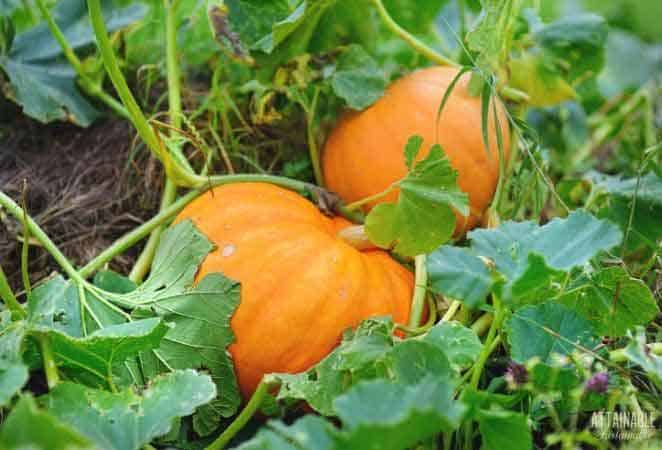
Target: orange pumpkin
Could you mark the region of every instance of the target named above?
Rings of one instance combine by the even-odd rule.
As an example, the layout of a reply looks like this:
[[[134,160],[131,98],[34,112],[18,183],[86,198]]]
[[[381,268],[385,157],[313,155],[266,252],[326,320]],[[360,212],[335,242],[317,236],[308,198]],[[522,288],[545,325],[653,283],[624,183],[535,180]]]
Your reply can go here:
[[[329,189],[338,193],[345,202],[353,202],[381,192],[406,175],[403,151],[408,138],[414,134],[422,136],[424,141],[419,160],[426,156],[430,146],[437,142],[441,145],[458,175],[458,186],[469,195],[470,215],[467,219],[459,215],[455,234],[462,234],[477,224],[490,203],[498,181],[499,163],[496,130],[491,106],[488,124],[490,151],[486,152],[482,137],[480,97],[471,97],[468,90],[469,74],[464,74],[454,87],[437,125],[436,119],[438,108],[449,85],[457,74],[457,68],[435,67],[417,71],[394,82],[386,91],[384,96],[364,111],[346,113],[327,139],[323,155],[323,171],[326,184]],[[509,146],[509,127],[503,108],[499,107],[499,122],[503,139],[504,160],[508,159]],[[382,201],[396,201],[398,193],[394,191],[387,197],[367,204],[366,211]]]
[[[246,398],[251,395],[264,374],[276,372],[296,373],[306,370],[326,356],[338,343],[344,330],[371,316],[391,315],[396,323],[407,323],[413,286],[413,275],[381,250],[359,251],[337,237],[337,231],[351,224],[343,218],[327,218],[311,203],[295,193],[269,184],[257,183],[242,183],[222,186],[202,194],[180,213],[176,221],[190,219],[217,247],[203,262],[197,275],[198,280],[208,273],[219,272],[241,283],[241,301],[230,323],[237,339],[229,348],[242,394]]]

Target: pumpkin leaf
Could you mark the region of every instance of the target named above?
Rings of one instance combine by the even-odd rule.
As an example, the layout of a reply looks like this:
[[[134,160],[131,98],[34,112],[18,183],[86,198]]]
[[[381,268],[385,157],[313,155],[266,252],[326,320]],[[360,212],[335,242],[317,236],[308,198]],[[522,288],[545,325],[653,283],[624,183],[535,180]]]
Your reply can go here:
[[[530,450],[533,446],[532,434],[525,415],[505,410],[481,410],[478,414],[479,429],[482,437],[482,450],[500,450],[504,448],[516,450]]]
[[[240,300],[239,284],[219,274],[210,274],[192,288],[195,276],[199,265],[213,248],[211,243],[193,224],[189,219],[167,229],[163,234],[155,255],[149,277],[144,283],[132,291],[122,294],[105,293],[105,297],[116,303],[133,309],[133,318],[141,319],[157,317],[173,325],[166,334],[158,349],[142,353],[139,360],[146,379],[176,369],[199,369],[208,370],[217,386],[219,397],[199,410],[194,417],[195,431],[202,435],[207,435],[216,429],[221,417],[228,417],[234,414],[240,403],[238,388],[231,361],[226,349],[235,339],[229,321]]]
[[[81,313],[81,308],[76,284],[70,281],[66,281],[62,276],[58,275],[34,288],[28,299],[28,322],[31,327],[39,329],[51,329],[73,337],[83,337],[83,331]]]
[[[461,299],[468,307],[475,308],[483,304],[493,285],[494,281],[484,262],[469,249],[465,248],[449,246],[442,246],[427,257],[426,261],[430,288],[435,291],[455,299]]]
[[[24,363],[21,354],[22,345],[25,334],[24,322],[11,322],[11,313],[7,310],[0,312],[0,407],[6,406],[10,401],[20,390],[26,383],[28,379],[28,368]]]
[[[39,449],[62,450],[96,450],[98,447],[71,427],[61,422],[48,412],[39,409],[31,396],[27,395],[21,398],[5,420],[0,431],[0,448],[7,450]]]
[[[402,341],[392,336],[393,324],[389,319],[370,319],[365,321],[354,331],[346,332],[343,341],[331,354],[305,373],[297,374],[277,374],[269,375],[269,382],[281,385],[276,398],[281,401],[290,402],[304,400],[321,415],[334,416],[333,401],[361,381],[380,379],[384,379],[403,384],[416,384],[432,374],[436,377],[454,382],[456,374],[445,352],[446,341],[439,337],[425,338]]]
[[[443,378],[429,377],[416,384],[405,385],[384,380],[377,380],[360,383],[346,394],[334,400],[334,408],[339,418],[343,423],[343,431],[340,436],[341,445],[337,448],[348,449],[374,448],[395,450],[409,447],[442,431],[450,431],[458,427],[466,409],[459,401],[454,400],[454,386]]]
[[[616,225],[606,220],[600,220],[581,210],[576,210],[564,219],[557,218],[542,226],[529,222],[505,222],[497,228],[474,230],[467,235],[472,244],[469,249],[453,250],[446,245],[429,255],[429,268],[433,290],[464,302],[471,306],[480,306],[488,289],[498,289],[500,296],[504,302],[515,305],[544,300],[553,296],[556,292],[552,285],[562,274],[586,263],[601,252],[611,249],[621,241],[623,235]],[[486,258],[492,262],[499,282],[494,284],[486,277],[486,272],[479,264],[479,257]],[[460,285],[454,278],[458,267],[468,267],[461,276],[475,284],[470,287]]]
[[[61,47],[51,34],[45,22],[15,36],[11,48],[0,54],[0,67],[7,75],[9,82],[4,88],[10,98],[23,108],[24,113],[42,122],[46,123],[56,120],[66,120],[81,126],[87,126],[99,116],[98,112],[83,96],[76,85],[77,74],[71,66],[63,62]],[[73,50],[78,50],[94,44],[94,38],[87,14],[86,0],[64,0],[57,3],[52,12],[53,17]],[[141,18],[146,9],[139,3],[124,7],[119,7],[114,0],[103,0],[102,5],[105,22],[109,31],[115,31]]]
[[[656,317],[659,312],[659,308],[648,286],[641,280],[633,278],[621,267],[609,267],[581,277],[568,287],[569,294],[560,297],[559,301],[576,311],[592,323],[598,334],[614,337],[624,336],[629,330],[633,330],[637,325],[646,325]]]
[[[618,176],[611,176],[593,172],[585,176],[591,182],[596,192],[605,194],[609,197],[597,215],[611,220],[618,224],[624,232],[628,234],[628,239],[624,244],[630,252],[642,246],[656,249],[662,237],[662,177],[653,172],[641,176],[637,187],[637,178],[625,178]],[[636,192],[636,201],[632,203]],[[630,221],[631,211],[634,215]]]
[[[28,324],[30,333],[50,339],[57,360],[65,367],[70,377],[93,386],[117,384],[121,386],[143,386],[143,378],[150,380],[160,374],[179,369],[196,369],[207,370],[218,387],[219,397],[198,410],[193,420],[197,432],[202,435],[210,434],[218,425],[221,417],[230,417],[239,406],[240,398],[231,360],[225,348],[235,339],[229,321],[239,301],[239,284],[219,274],[210,274],[191,289],[198,266],[213,247],[207,238],[196,229],[190,221],[184,221],[169,228],[163,233],[148,279],[137,288],[117,274],[103,273],[95,281],[110,290],[105,291],[95,286],[84,285],[81,290],[76,283],[57,276],[34,289],[28,301]],[[80,291],[85,294],[85,323],[82,322]],[[116,305],[133,310],[131,316]]]
[[[608,26],[604,18],[594,14],[585,13],[570,15],[535,29],[533,35],[534,40],[546,53],[562,63],[568,72],[567,77],[569,81],[574,81],[590,72],[594,76],[598,75],[604,64],[604,52],[608,31]]]
[[[110,296],[115,302],[131,308],[156,302],[160,299],[166,299],[186,291],[192,286],[198,267],[213,248],[212,244],[203,234],[198,231],[190,220],[186,220],[169,228],[164,232],[154,257],[149,276],[140,286],[133,290],[124,294]]]
[[[470,367],[477,359],[483,347],[482,343],[474,331],[464,326],[457,322],[454,321],[450,322],[440,322],[434,326],[424,335],[420,339],[442,349],[450,362],[456,369],[464,369]]]
[[[318,417],[307,416],[290,425],[279,422],[270,422],[250,440],[239,446],[238,450],[268,449],[281,450],[349,450],[370,449],[397,450],[410,447],[443,431],[450,431],[458,427],[466,409],[459,401],[454,400],[453,385],[442,379],[429,377],[416,384],[408,385],[382,380],[363,381],[335,400],[334,410],[342,425],[339,429]]]
[[[107,387],[112,384],[112,374],[117,365],[142,351],[147,351],[158,346],[169,328],[157,317],[115,325],[111,325],[96,331],[83,338],[76,338],[50,328],[42,327],[32,327],[29,334],[50,340],[55,361],[59,366],[69,370],[71,378],[92,386]]]
[[[213,247],[207,238],[195,228],[191,221],[186,220],[168,229],[163,235],[153,263],[149,278],[138,289],[121,297],[120,303],[128,303],[140,306],[133,314],[137,317],[157,316],[174,325],[165,338],[160,348],[154,352],[141,354],[141,363],[144,372],[150,376],[176,369],[192,368],[209,370],[213,379],[217,384],[218,398],[198,411],[194,417],[194,425],[198,434],[207,435],[217,428],[220,418],[232,416],[239,406],[240,398],[232,364],[225,348],[235,340],[229,322],[239,302],[239,284],[218,274],[208,275],[192,289],[187,289],[192,285],[198,266]],[[190,348],[197,348],[198,352],[191,352]]]
[[[87,388],[78,384],[65,382],[58,385],[40,401],[51,414],[80,433],[95,444],[97,448],[105,450],[137,450],[170,430],[174,419],[190,415],[199,407],[214,398],[216,394],[215,386],[209,376],[191,370],[177,371],[153,379],[149,387],[139,396],[131,389],[115,393]]]
[[[564,305],[552,301],[538,305],[528,306],[515,312],[510,320],[506,323],[505,328],[511,348],[511,355],[514,360],[523,363],[534,357],[539,358],[542,362],[550,364],[554,362],[554,358],[559,355],[564,356],[576,351],[592,350],[599,342],[595,336],[592,324]]]
[[[263,66],[275,67],[300,55],[306,53],[320,20],[329,8],[339,0],[330,0],[291,2],[284,0],[273,0],[257,3],[243,0],[212,1],[209,14],[215,37],[227,54],[241,62],[252,64],[257,58]]]
[[[240,300],[240,289],[239,284],[217,273],[206,275],[192,290],[164,298],[154,300],[151,304],[142,306],[133,313],[137,317],[156,316],[173,325],[156,351],[142,353],[140,358],[143,371],[148,379],[156,374],[178,369],[194,368],[209,371],[212,379],[216,384],[219,395],[214,401],[200,408],[194,417],[194,425],[197,432],[203,435],[209,434],[217,428],[221,417],[229,417],[235,413],[240,403],[240,397],[231,359],[226,349],[234,340],[234,334],[230,326],[230,320]]]
[[[333,92],[347,104],[351,109],[360,110],[366,108],[382,96],[387,83],[386,76],[375,60],[359,45],[349,45],[338,57],[329,81]]]
[[[455,216],[454,209],[466,216],[469,212],[467,195],[458,189],[456,181],[457,175],[440,146],[434,145],[425,158],[414,165],[405,178],[397,183],[400,193],[397,203],[381,203],[372,209],[365,221],[366,231],[371,241],[382,248],[392,249],[397,253],[407,256],[428,253],[450,239],[455,228]],[[410,139],[406,151],[406,162],[411,163],[416,142]]]

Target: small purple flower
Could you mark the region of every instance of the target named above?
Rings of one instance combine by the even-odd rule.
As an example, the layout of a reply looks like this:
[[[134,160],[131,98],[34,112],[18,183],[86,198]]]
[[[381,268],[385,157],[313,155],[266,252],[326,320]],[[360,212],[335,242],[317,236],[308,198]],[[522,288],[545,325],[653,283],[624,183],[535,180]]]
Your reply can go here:
[[[509,362],[505,377],[508,382],[515,385],[520,385],[526,383],[528,380],[528,372],[525,366],[521,364],[520,364],[513,361]]]
[[[609,380],[609,376],[607,372],[598,372],[591,377],[588,381],[586,385],[586,390],[600,394],[607,392],[608,388]]]

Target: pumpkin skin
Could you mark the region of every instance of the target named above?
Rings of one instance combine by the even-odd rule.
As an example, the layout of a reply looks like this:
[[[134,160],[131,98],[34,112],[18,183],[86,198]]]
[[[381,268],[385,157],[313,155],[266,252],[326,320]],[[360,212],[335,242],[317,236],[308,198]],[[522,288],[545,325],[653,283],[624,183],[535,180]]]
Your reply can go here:
[[[337,237],[336,232],[351,224],[342,218],[331,219],[325,216],[311,203],[295,193],[269,184],[259,183],[242,183],[222,186],[202,194],[180,213],[175,222],[190,219],[217,247],[203,262],[197,275],[196,282],[210,272],[219,272],[241,283],[241,301],[230,323],[237,339],[229,348],[242,394],[246,399],[253,393],[264,374],[277,372],[294,373],[305,371],[326,356],[339,342],[343,331],[372,316],[390,315],[396,323],[407,323],[414,281],[412,274],[381,250],[358,251]]]
[[[457,214],[456,235],[460,235],[477,224],[490,203],[498,182],[499,164],[496,130],[491,104],[488,123],[490,152],[486,152],[482,137],[480,97],[471,97],[468,90],[469,74],[464,74],[456,84],[445,106],[437,127],[435,127],[437,112],[447,88],[458,73],[456,68],[434,67],[413,72],[390,85],[383,97],[364,111],[345,113],[329,136],[325,145],[322,164],[325,182],[329,189],[338,193],[345,202],[353,202],[381,192],[406,175],[407,171],[404,161],[403,150],[410,136],[419,134],[424,140],[418,159],[425,158],[432,144],[439,142],[458,174],[458,186],[469,196],[470,216],[466,218]],[[502,107],[498,107],[505,162],[508,158],[510,145],[508,121]],[[366,204],[366,211],[383,201],[395,202],[399,193],[395,191],[383,198]],[[435,130],[438,134],[438,142],[435,137]]]

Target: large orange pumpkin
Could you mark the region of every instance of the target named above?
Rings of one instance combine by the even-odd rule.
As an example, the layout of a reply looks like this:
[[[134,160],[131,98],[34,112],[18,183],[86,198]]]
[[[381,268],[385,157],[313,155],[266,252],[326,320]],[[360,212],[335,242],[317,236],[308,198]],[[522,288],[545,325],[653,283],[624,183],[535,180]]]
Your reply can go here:
[[[326,356],[337,344],[344,330],[371,316],[391,315],[396,323],[407,323],[413,286],[413,275],[382,250],[359,251],[337,237],[337,231],[351,224],[342,218],[331,219],[325,216],[311,203],[295,193],[269,184],[257,183],[223,185],[203,194],[187,206],[175,221],[190,219],[217,247],[203,262],[197,275],[198,280],[207,273],[220,272],[241,283],[241,301],[230,323],[237,339],[229,348],[243,396],[247,398],[254,390],[264,374],[276,372],[296,373],[306,370]]]
[[[469,197],[471,214],[467,219],[459,215],[455,234],[461,234],[476,225],[489,205],[497,185],[499,169],[496,129],[491,107],[488,124],[490,150],[488,155],[483,142],[481,123],[481,99],[470,95],[468,90],[469,74],[464,74],[455,86],[444,108],[438,126],[436,120],[437,112],[446,90],[458,72],[454,68],[435,67],[417,71],[398,80],[389,87],[382,98],[362,112],[349,112],[343,116],[328,138],[323,152],[323,171],[327,188],[336,192],[347,202],[353,202],[381,192],[407,174],[402,152],[409,137],[415,134],[425,138],[419,159],[426,155],[431,145],[438,142],[442,146],[452,165],[458,172],[458,185]],[[506,161],[509,148],[509,126],[501,106],[498,110]],[[366,210],[383,201],[395,201],[398,195],[396,190],[385,198],[368,204]]]

